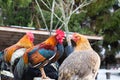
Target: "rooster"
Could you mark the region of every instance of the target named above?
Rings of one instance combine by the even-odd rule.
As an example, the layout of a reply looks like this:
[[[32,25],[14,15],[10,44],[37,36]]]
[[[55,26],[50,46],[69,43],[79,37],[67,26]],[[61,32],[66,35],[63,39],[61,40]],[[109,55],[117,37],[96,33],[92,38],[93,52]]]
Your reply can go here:
[[[75,32],[72,36],[72,40],[76,43],[76,45],[73,52],[64,60],[59,69],[59,76],[58,80],[95,80],[95,78],[97,74],[98,70],[100,66],[100,58],[98,54],[93,50],[87,38],[84,36],[80,34],[76,33]]]
[[[56,46],[57,50],[57,54],[56,55],[51,61],[50,63],[49,61],[49,65],[48,63],[44,68],[44,72],[45,70],[46,76],[47,76],[52,79],[58,80],[58,70],[60,63],[59,65],[58,58],[60,60],[64,52],[64,46],[60,44],[57,44]],[[35,68],[28,66],[27,71],[24,72],[23,77],[24,80],[34,80],[34,77],[38,77],[42,75],[41,74],[39,68]]]
[[[3,54],[4,58],[4,61],[9,64],[10,64],[10,65],[13,70],[13,65],[15,65],[15,60],[19,58],[23,55],[26,50],[27,49],[35,45],[33,45],[34,37],[33,33],[29,32],[27,32],[17,43],[9,47],[4,50],[4,56]]]
[[[45,73],[44,70],[44,66],[49,63],[54,62],[57,60],[58,60],[58,59],[62,54],[58,52],[62,52],[60,51],[63,50],[63,44],[62,46],[63,40],[65,36],[63,31],[58,29],[57,31],[56,29],[56,34],[51,36],[47,39],[41,43],[37,44],[37,45],[32,47],[28,49],[27,50],[23,56],[19,61],[15,69],[14,76],[15,76],[15,80],[22,80],[22,78],[24,71],[29,67],[27,66],[32,66],[34,68],[39,68],[41,72],[42,78],[46,79],[47,78],[48,78]]]

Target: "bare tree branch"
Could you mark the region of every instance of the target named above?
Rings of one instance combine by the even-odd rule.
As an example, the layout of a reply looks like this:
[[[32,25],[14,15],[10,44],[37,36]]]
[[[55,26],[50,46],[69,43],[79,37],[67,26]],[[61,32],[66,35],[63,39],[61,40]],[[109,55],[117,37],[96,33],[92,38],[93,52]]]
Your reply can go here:
[[[49,0],[47,0],[48,5],[51,7]]]
[[[58,26],[60,22],[60,21],[58,21],[55,27],[56,30]],[[62,18],[62,17],[63,16],[59,17]]]
[[[73,14],[77,12],[77,11],[85,6],[90,4],[93,0],[90,0],[89,2],[86,0],[82,1],[84,0],[81,0],[80,4],[79,5],[79,6],[74,9],[73,8],[75,5],[75,0],[53,0],[52,7],[50,6],[50,2],[47,0],[48,4],[45,3],[44,0],[41,0],[41,2],[51,11],[51,15],[50,30],[51,33],[53,26],[53,15],[59,20],[56,25],[55,28],[56,29],[59,23],[62,22],[61,27],[60,25],[59,29],[63,27],[64,27],[64,28],[66,32],[66,36],[68,43],[68,45],[71,45],[71,42],[69,38],[69,33],[68,24],[72,15]],[[62,16],[60,17],[56,14],[54,8],[55,10],[55,6],[56,7],[61,10]],[[38,6],[40,9],[39,9],[41,13],[43,20],[44,21],[45,21],[44,16],[43,16],[41,8],[39,7],[41,6]],[[38,5],[39,5],[37,1],[38,0],[35,0],[37,4]],[[47,24],[45,22],[43,23]]]
[[[53,27],[53,16],[55,4],[55,0],[53,0],[52,7],[51,19],[50,26],[50,34],[51,36],[51,32]]]
[[[73,11],[72,10],[72,15],[74,13],[85,6],[90,4],[92,1],[89,2],[89,3],[85,1],[80,5]]]
[[[51,11],[52,11],[50,7],[42,0],[41,0],[44,5]],[[57,19],[63,23],[63,20],[58,17],[57,14],[53,13]]]
[[[49,32],[48,27],[45,20],[41,7],[39,5],[38,1],[36,0],[35,1],[38,7],[42,17],[44,23],[47,30],[47,32],[48,30]]]

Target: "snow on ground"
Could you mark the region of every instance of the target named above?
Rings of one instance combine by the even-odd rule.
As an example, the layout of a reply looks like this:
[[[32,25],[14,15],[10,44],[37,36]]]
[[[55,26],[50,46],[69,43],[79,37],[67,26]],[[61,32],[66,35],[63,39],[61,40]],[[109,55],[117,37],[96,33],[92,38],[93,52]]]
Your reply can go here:
[[[106,79],[106,75],[105,71],[107,71],[105,69],[101,69],[100,68],[99,73],[96,80],[120,80],[120,73],[118,74],[117,72],[116,74],[114,70],[113,73],[111,73],[110,79]]]
[[[120,80],[120,70],[112,70],[100,69],[96,80]],[[110,78],[111,79],[106,79],[106,70],[108,73],[108,71],[112,72]],[[37,79],[33,79],[36,80],[42,80],[38,78],[35,78]],[[1,80],[1,79],[0,78],[0,80]]]

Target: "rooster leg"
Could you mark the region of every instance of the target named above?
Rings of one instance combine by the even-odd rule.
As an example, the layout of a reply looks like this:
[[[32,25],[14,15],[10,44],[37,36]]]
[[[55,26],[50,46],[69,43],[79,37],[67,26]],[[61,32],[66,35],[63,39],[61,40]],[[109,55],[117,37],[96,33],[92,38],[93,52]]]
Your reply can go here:
[[[46,76],[45,72],[43,67],[41,68],[40,69],[42,77],[42,79],[48,79],[50,78]]]

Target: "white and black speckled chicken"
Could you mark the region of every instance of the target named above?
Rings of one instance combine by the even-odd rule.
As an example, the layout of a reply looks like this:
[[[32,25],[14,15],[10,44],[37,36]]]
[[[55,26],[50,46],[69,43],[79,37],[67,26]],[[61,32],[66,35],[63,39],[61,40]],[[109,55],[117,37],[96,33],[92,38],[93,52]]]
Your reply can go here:
[[[75,33],[72,35],[72,39],[76,44],[76,45],[73,52],[64,60],[59,69],[59,76],[58,80],[95,80],[95,78],[97,74],[98,70],[100,66],[100,58],[98,54],[93,50],[87,38],[82,35],[78,34],[79,33]]]

